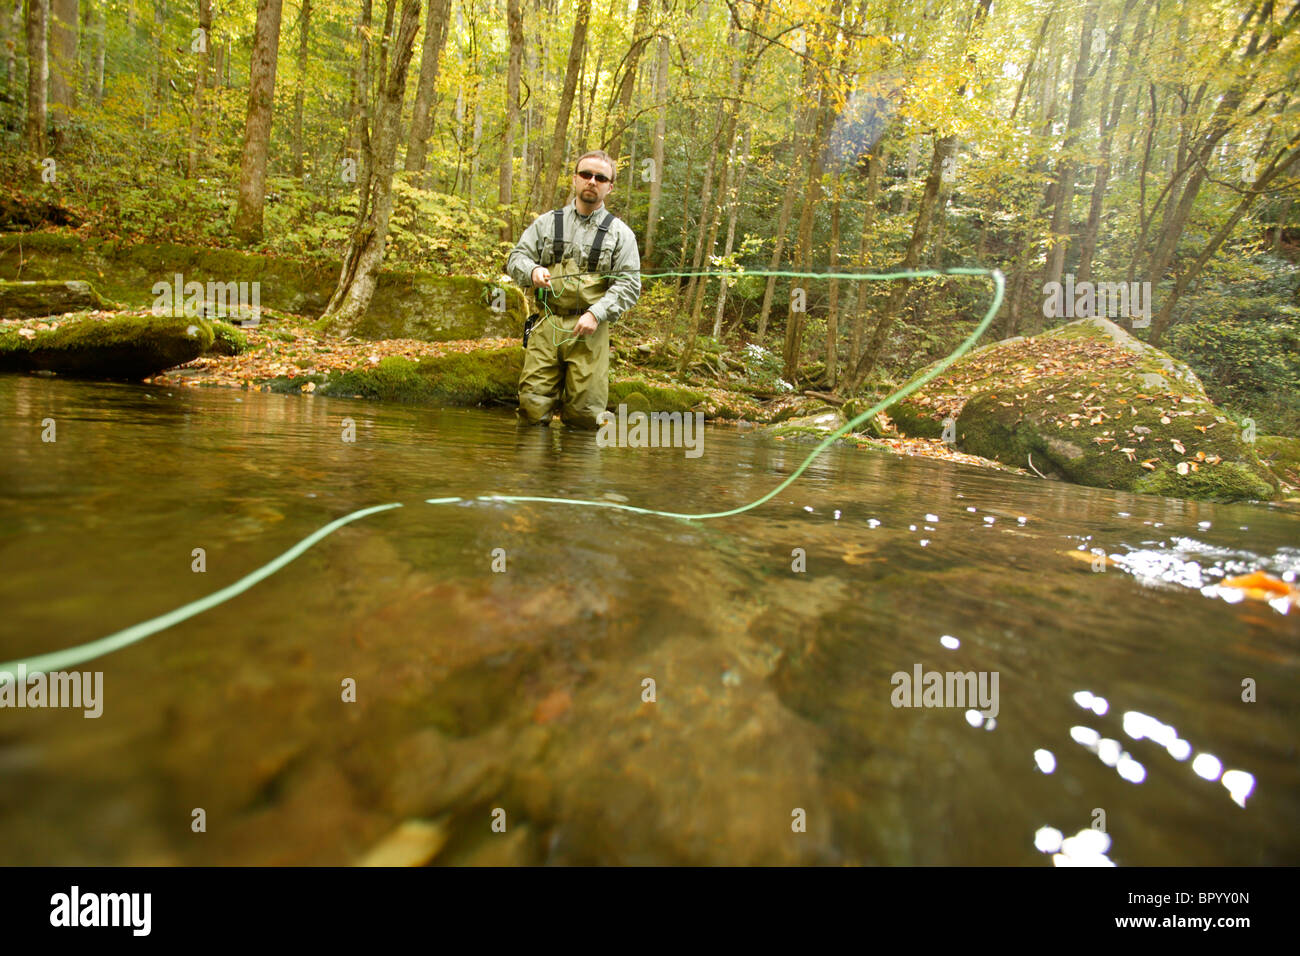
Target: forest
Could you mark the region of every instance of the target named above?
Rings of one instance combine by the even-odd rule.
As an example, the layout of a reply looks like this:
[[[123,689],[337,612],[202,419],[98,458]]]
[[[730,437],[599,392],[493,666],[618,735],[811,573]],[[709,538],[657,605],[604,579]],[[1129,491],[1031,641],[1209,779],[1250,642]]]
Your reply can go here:
[[[999,338],[1039,333],[1070,318],[1044,291],[1094,283],[1147,295],[1134,333],[1191,364],[1217,403],[1277,434],[1300,434],[1300,330],[1295,228],[1289,226],[1300,168],[1299,3],[1144,0],[932,0],[916,4],[887,0],[427,0],[258,0],[16,0],[1,20],[6,228],[73,224],[82,234],[255,251],[307,262],[344,263],[326,312],[347,319],[364,311],[383,267],[495,279],[514,240],[532,217],[565,201],[572,157],[590,147],[618,157],[618,179],[608,205],[637,232],[645,274],[686,274],[649,282],[628,325],[687,362],[702,347],[755,358],[776,388],[813,384],[844,397],[883,389],[950,351],[974,326],[988,298],[985,285],[951,277],[885,284],[736,275],[707,281],[691,274],[709,270],[841,273],[971,265],[1002,269],[1009,294],[993,330]]]

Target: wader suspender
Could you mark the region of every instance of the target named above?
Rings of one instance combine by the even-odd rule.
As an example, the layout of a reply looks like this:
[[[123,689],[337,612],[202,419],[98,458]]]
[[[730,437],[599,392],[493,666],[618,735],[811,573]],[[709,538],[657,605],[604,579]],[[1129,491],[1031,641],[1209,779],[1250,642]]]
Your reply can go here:
[[[587,269],[589,273],[597,272],[600,254],[606,234],[614,218],[613,214],[607,211],[603,221],[598,225],[596,235],[589,254]]]
[[[594,273],[598,270],[599,260],[605,237],[615,217],[612,212],[606,211],[603,221],[598,224],[596,236],[590,251],[587,264],[587,272]],[[554,227],[552,247],[550,261],[542,264],[548,267],[563,260],[564,250],[564,239],[563,228],[564,208],[554,210]]]
[[[553,211],[554,223],[553,241],[549,258],[543,248],[544,266],[549,267],[562,260],[564,251],[564,240],[563,229],[564,209],[560,208]],[[606,211],[605,217],[597,227],[597,232],[588,257],[587,269],[588,273],[595,273],[599,265],[599,259],[605,237],[615,217],[612,212]],[[529,337],[540,316],[532,315],[526,320],[523,331],[523,344],[526,349]]]

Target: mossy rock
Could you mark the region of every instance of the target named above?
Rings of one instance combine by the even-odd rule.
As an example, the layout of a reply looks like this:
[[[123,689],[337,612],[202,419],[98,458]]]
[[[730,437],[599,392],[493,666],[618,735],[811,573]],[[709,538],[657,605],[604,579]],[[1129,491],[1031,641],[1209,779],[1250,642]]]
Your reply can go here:
[[[1300,439],[1278,436],[1258,436],[1255,449],[1262,463],[1278,478],[1293,486],[1300,485]]]
[[[157,316],[118,315],[105,320],[88,318],[65,323],[56,329],[41,331],[31,338],[20,336],[15,329],[0,332],[0,371],[50,371],[74,377],[138,380],[195,359],[211,347],[214,339],[212,327],[206,321]]]
[[[1222,501],[1275,497],[1276,480],[1262,465],[1238,428],[1211,402],[1192,370],[1104,319],[1084,319],[1034,338],[998,342],[966,357],[889,411],[902,432],[916,437],[941,437],[944,419],[955,418],[957,444],[961,451],[1090,486]],[[1184,462],[1186,475],[1176,470]]]
[[[78,280],[40,280],[36,281],[0,281],[0,319],[12,319],[60,315],[72,312],[105,309],[108,305],[89,282]]]
[[[706,400],[707,396],[703,393],[684,388],[656,386],[638,379],[611,381],[609,388],[607,408],[616,411],[619,403],[626,403],[629,395],[639,393],[645,400],[648,407],[639,409],[648,412],[689,412],[698,404]],[[629,411],[633,410],[629,405]]]
[[[649,413],[653,411],[649,399],[639,391],[634,391],[627,394],[619,404],[626,406],[628,413],[638,412]]]
[[[1132,490],[1145,493],[1218,502],[1234,502],[1248,500],[1269,500],[1276,496],[1276,489],[1248,466],[1235,462],[1223,462],[1211,468],[1202,467],[1196,472],[1184,476],[1177,473],[1174,467],[1166,465],[1136,481]]]
[[[522,370],[524,350],[520,347],[427,357],[417,362],[398,356],[385,357],[376,366],[354,370],[327,378],[316,391],[323,395],[367,398],[400,403],[430,405],[470,405],[496,403],[512,403],[517,400],[518,380]],[[304,383],[306,378],[294,379]]]
[[[242,331],[227,323],[218,321],[212,324],[214,339],[210,352],[217,355],[232,356],[239,355],[249,350],[249,343],[247,337]]]
[[[777,438],[790,439],[814,438],[821,440],[844,425],[847,421],[839,409],[824,407],[811,414],[789,419],[779,424],[768,425],[762,429],[763,433]]]

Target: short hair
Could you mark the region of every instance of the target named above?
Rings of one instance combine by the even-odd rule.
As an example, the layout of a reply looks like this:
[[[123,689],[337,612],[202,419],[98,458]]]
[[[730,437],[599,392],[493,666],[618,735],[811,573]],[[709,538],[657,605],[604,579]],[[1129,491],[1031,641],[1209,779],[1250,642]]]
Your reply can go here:
[[[617,167],[615,161],[608,153],[600,149],[588,151],[579,156],[574,167],[575,173],[583,160],[589,158],[598,158],[607,164],[611,171],[611,176],[610,181],[612,185],[616,179]]]

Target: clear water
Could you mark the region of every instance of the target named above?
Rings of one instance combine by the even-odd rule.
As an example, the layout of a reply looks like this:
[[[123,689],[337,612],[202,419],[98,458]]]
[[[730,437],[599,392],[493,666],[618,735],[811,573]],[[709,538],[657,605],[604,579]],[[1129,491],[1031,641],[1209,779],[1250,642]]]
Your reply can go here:
[[[608,500],[667,510],[710,512],[765,494],[812,449],[729,428],[708,428],[702,458],[674,449],[598,449],[591,433],[517,429],[509,411],[412,409],[310,397],[0,377],[0,661],[79,644],[156,616],[234,582],[328,522],[370,504],[405,505],[347,526],[241,597],[79,669],[103,672],[103,716],[67,709],[0,709],[0,864],[335,864],[356,862],[406,820],[437,820],[450,838],[433,862],[1006,864],[1053,865],[1048,827],[1068,836],[1103,825],[1107,837],[1072,843],[1072,860],[1101,849],[1117,865],[1300,863],[1297,653],[1300,618],[1251,599],[1232,604],[1198,590],[1227,571],[1300,571],[1300,516],[1271,506],[1212,505],[1094,490],[950,464],[840,448],[825,453],[788,492],[748,514],[702,523],[552,504],[423,504],[424,498],[506,493]],[[998,673],[998,712],[991,726],[967,707],[896,707],[894,674],[922,671]],[[1236,801],[1203,754],[1253,779]],[[1174,728],[1168,740],[1134,739],[1144,720]],[[1099,572],[1082,548],[1102,548],[1117,561]],[[356,443],[342,442],[343,418],[355,419]],[[41,441],[43,419],[55,419],[57,441]],[[205,549],[206,572],[192,571],[194,548]],[[506,833],[492,832],[495,809],[504,811]],[[193,832],[194,809],[204,810],[206,832]],[[1242,701],[1244,679],[1254,681],[1256,702]]]

